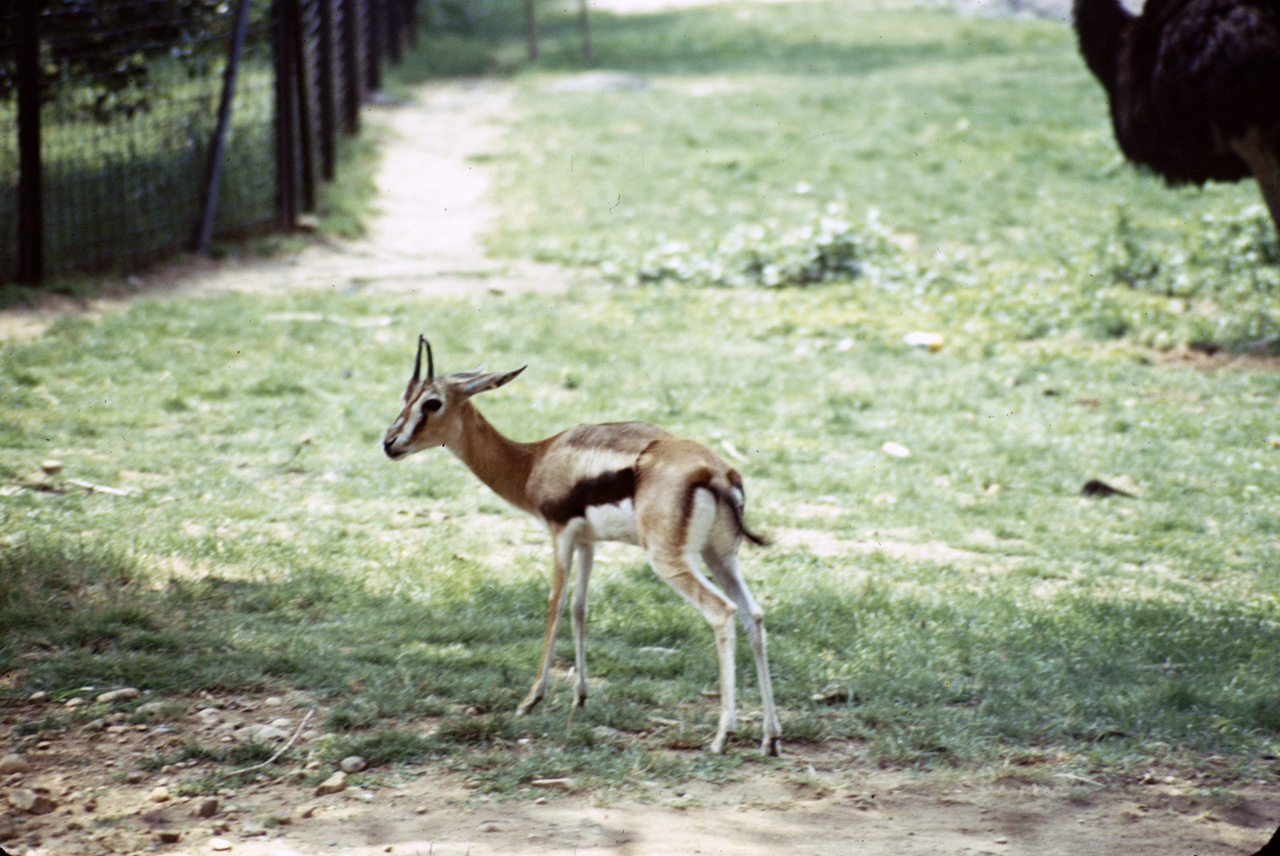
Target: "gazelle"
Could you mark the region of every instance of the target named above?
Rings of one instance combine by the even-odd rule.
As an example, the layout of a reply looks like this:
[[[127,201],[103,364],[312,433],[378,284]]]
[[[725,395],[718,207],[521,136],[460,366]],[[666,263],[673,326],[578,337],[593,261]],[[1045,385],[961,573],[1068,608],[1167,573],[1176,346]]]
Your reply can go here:
[[[704,615],[713,628],[719,667],[721,713],[711,751],[720,753],[735,724],[734,615],[741,617],[754,655],[763,709],[761,752],[776,756],[781,732],[774,707],[762,613],[741,576],[736,553],[743,538],[762,545],[766,543],[744,526],[744,493],[740,474],[700,443],[672,436],[656,426],[639,422],[581,425],[535,443],[516,442],[496,431],[470,400],[473,395],[506,385],[526,368],[490,374],[478,369],[435,378],[431,344],[420,335],[413,374],[404,393],[402,411],[384,434],[383,449],[393,461],[423,449],[446,446],[480,479],[507,502],[541,519],[551,532],[554,554],[554,572],[539,673],[517,712],[528,713],[545,696],[553,649],[575,551],[579,561],[573,592],[572,620],[576,659],[575,706],[583,706],[587,697],[584,633],[588,584],[596,541],[621,541],[641,546],[657,574]],[[701,559],[720,588],[714,587],[698,566]],[[423,351],[427,354],[427,377],[421,377]]]

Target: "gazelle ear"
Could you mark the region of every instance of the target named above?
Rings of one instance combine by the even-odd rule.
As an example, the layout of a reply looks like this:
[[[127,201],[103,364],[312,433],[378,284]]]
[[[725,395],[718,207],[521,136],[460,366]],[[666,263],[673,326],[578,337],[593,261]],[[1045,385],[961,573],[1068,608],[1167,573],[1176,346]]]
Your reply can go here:
[[[482,374],[476,377],[465,380],[459,387],[463,393],[469,396],[500,387],[511,381],[527,368],[527,364],[511,371],[494,373]]]

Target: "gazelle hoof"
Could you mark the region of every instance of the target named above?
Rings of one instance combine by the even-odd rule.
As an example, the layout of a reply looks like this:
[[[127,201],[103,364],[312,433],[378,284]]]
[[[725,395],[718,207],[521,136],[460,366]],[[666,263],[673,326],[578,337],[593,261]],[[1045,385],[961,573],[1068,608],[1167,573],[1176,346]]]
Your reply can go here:
[[[778,746],[779,742],[779,737],[766,737],[762,743],[761,748],[761,754],[768,757],[776,757],[780,754]]]

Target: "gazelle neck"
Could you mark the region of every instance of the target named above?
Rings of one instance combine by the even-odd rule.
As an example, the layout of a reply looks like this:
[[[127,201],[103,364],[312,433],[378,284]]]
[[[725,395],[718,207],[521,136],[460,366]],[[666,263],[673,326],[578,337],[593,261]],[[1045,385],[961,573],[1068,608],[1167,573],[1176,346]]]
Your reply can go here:
[[[479,479],[510,504],[529,513],[536,513],[536,509],[527,492],[530,473],[537,456],[536,450],[539,444],[522,443],[507,438],[494,428],[471,402],[461,403],[458,417],[461,422],[460,429],[447,446]]]

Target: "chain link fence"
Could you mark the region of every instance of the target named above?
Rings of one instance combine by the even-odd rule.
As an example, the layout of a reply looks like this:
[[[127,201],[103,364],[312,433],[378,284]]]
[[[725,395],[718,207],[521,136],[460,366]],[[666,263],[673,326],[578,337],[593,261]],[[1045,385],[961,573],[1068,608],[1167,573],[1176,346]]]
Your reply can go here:
[[[418,0],[21,0],[0,7],[0,281],[39,282],[44,276],[78,270],[134,267],[179,249],[204,246],[211,236],[233,237],[274,228],[291,229],[299,213],[314,209],[318,184],[335,174],[337,137],[358,131],[359,104],[380,82],[381,63],[397,56],[413,32]]]

